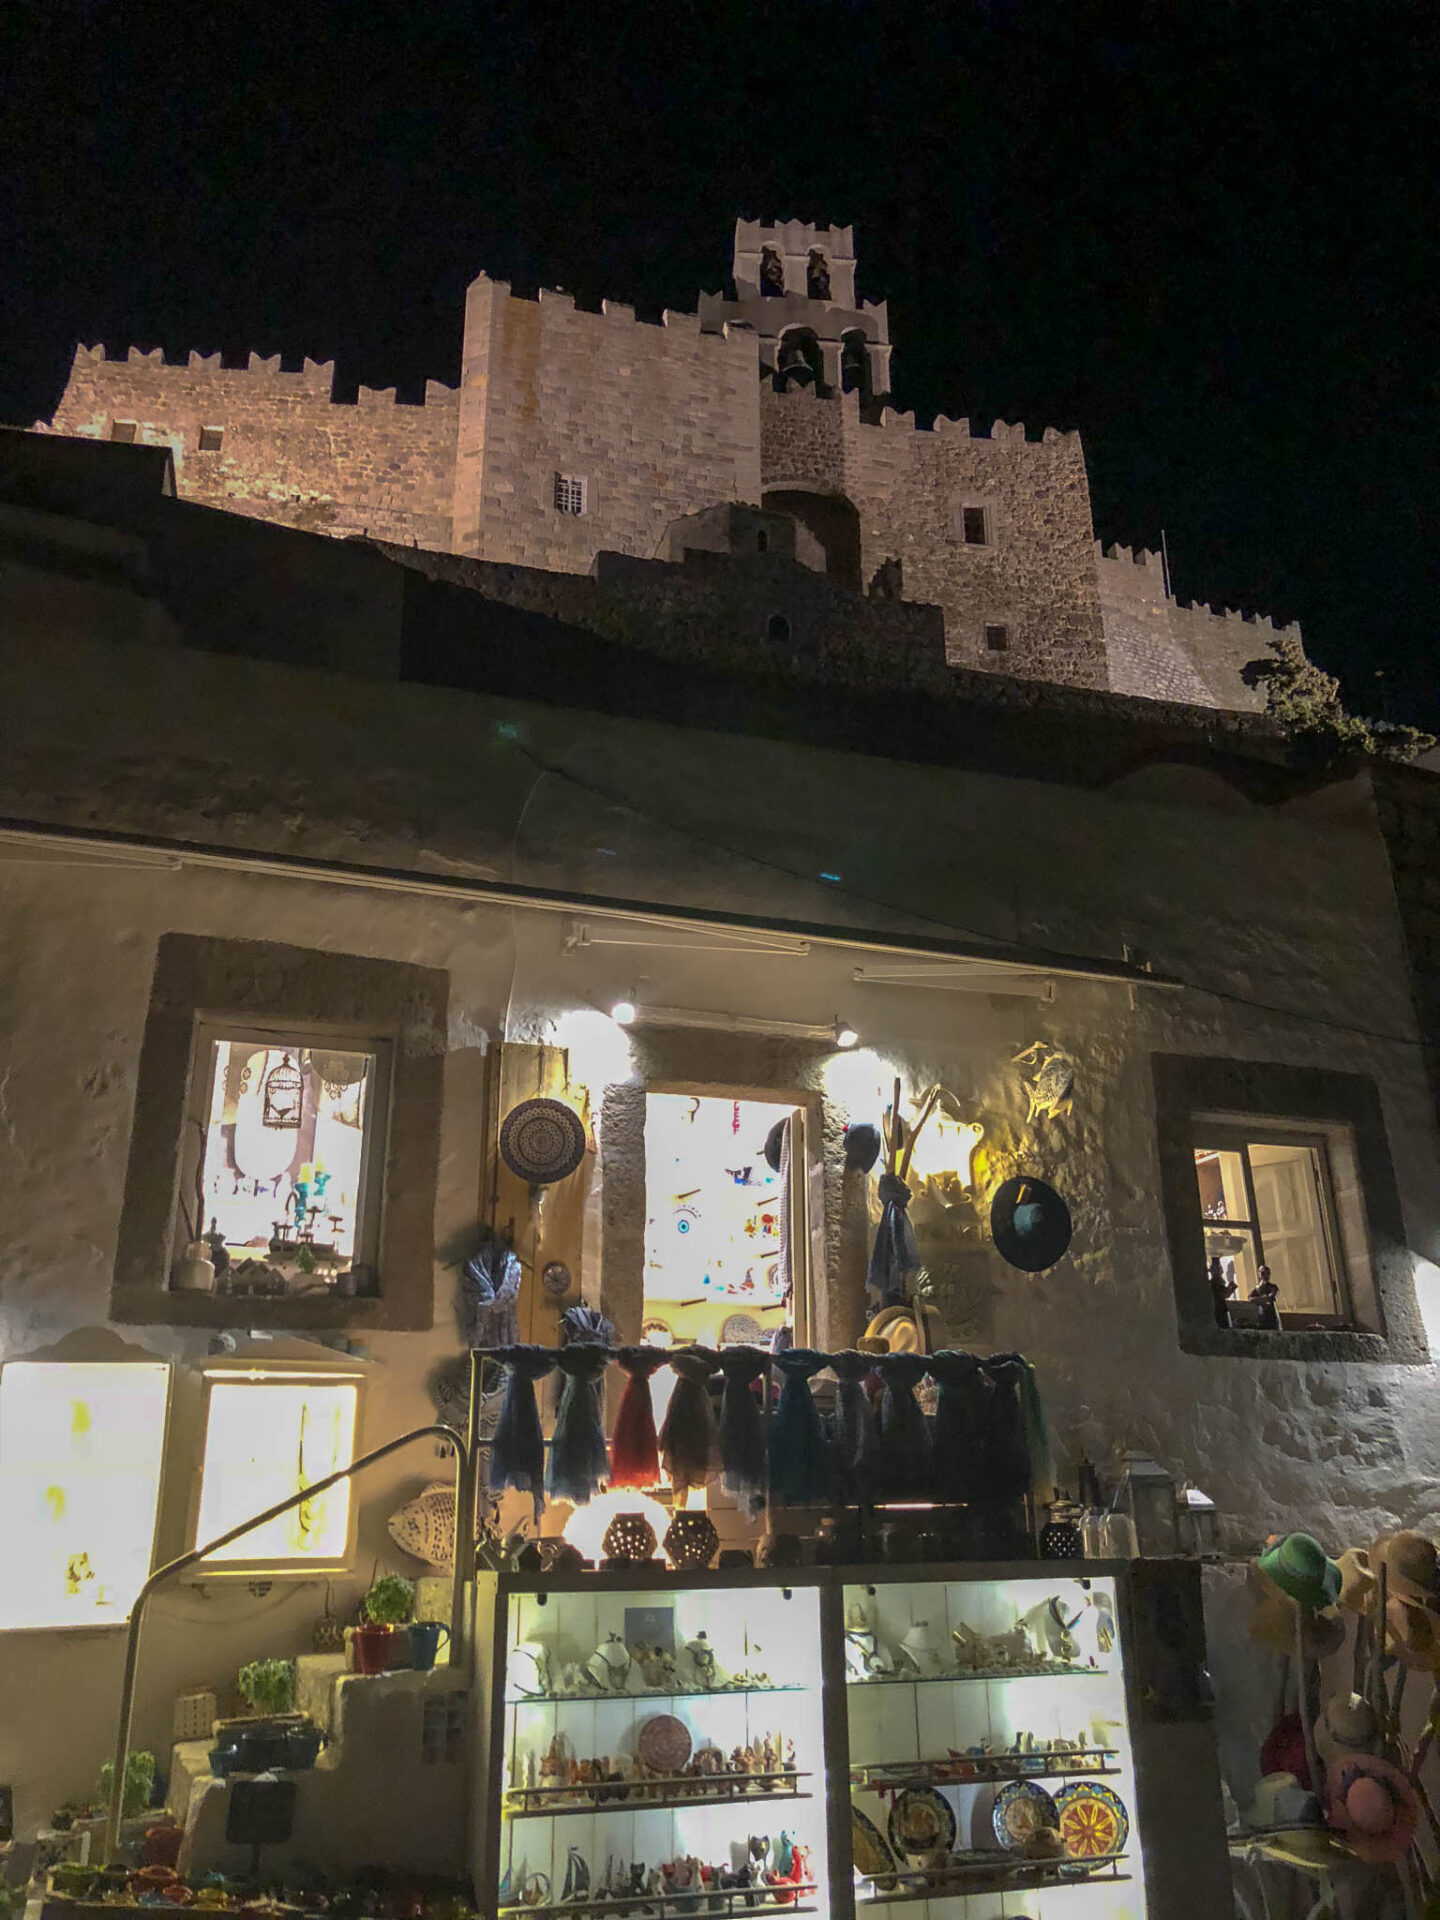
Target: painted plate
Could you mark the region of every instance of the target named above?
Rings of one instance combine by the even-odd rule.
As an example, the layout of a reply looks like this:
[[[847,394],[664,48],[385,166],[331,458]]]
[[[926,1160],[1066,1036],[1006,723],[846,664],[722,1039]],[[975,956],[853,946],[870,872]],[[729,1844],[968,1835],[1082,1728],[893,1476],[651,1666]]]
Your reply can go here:
[[[886,1840],[872,1820],[859,1808],[852,1803],[851,1814],[853,1864],[860,1873],[868,1877],[880,1876],[894,1873],[895,1861]]]
[[[891,1848],[901,1857],[952,1849],[956,1838],[956,1821],[954,1811],[942,1794],[930,1787],[905,1789],[897,1795],[889,1817],[888,1831]]]
[[[550,1185],[568,1176],[582,1163],[586,1147],[586,1129],[578,1113],[564,1101],[538,1096],[521,1102],[507,1114],[500,1130],[499,1151],[509,1171],[531,1185]]]
[[[645,1766],[663,1777],[678,1776],[691,1757],[692,1738],[689,1730],[681,1720],[671,1715],[656,1715],[647,1719],[640,1727],[636,1742],[636,1754]]]
[[[1008,1783],[996,1795],[992,1812],[992,1828],[999,1845],[1011,1851],[1021,1851],[1032,1835],[1041,1827],[1056,1828],[1059,1824],[1057,1805],[1048,1792],[1031,1781],[1021,1780]]]
[[[727,1347],[742,1345],[764,1346],[765,1334],[760,1322],[753,1316],[737,1312],[728,1316],[722,1324],[720,1346]]]
[[[1100,1783],[1077,1781],[1066,1785],[1055,1797],[1060,1833],[1067,1852],[1072,1858],[1089,1859],[1122,1851],[1129,1833],[1128,1813],[1115,1793]]]

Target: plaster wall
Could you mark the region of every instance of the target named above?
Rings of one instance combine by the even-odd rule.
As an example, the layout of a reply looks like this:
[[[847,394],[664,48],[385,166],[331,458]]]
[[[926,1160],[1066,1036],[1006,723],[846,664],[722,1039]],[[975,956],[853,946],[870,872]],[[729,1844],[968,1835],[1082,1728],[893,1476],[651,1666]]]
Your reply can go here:
[[[637,324],[632,308],[606,301],[602,313],[578,311],[571,296],[546,290],[535,300],[520,299],[482,274],[468,290],[454,515],[456,550],[493,560],[584,573],[601,548],[651,558],[659,552],[671,520],[725,501],[759,502],[756,340],[742,333],[701,334],[698,317],[666,311],[661,327]],[[586,480],[586,510],[578,515],[557,512],[553,502],[556,473]]]
[[[423,406],[397,405],[395,390],[361,388],[355,405],[336,405],[332,400],[334,364],[306,360],[300,372],[281,370],[280,357],[251,354],[247,369],[223,368],[220,355],[190,354],[187,366],[168,365],[160,352],[131,348],[124,360],[106,358],[105,349],[79,347],[52,426],[58,433],[107,440],[116,421],[134,422],[138,442],[171,447],[181,497],[295,527],[341,535],[369,532],[377,537],[441,547],[450,545],[452,492],[459,400],[455,390],[428,381]],[[219,450],[200,451],[201,429],[222,429]]]
[[[407,867],[418,876],[489,875],[628,898],[1027,942],[1105,956],[1129,943],[1192,984],[1181,994],[1064,984],[1054,1004],[855,984],[843,949],[786,957],[656,946],[566,953],[564,917],[483,903],[86,852],[51,858],[10,842],[0,855],[1,1181],[8,1226],[0,1259],[0,1353],[19,1354],[105,1317],[155,943],[167,931],[280,941],[446,969],[451,981],[436,1239],[442,1250],[473,1219],[480,1187],[483,1057],[494,1035],[557,1041],[602,1115],[611,1089],[639,1088],[639,1057],[597,1010],[627,987],[657,1003],[823,1022],[843,1008],[867,1044],[810,1063],[831,1132],[844,1117],[874,1118],[897,1071],[912,1093],[941,1078],[986,1127],[983,1189],[1020,1164],[1061,1186],[1076,1218],[1073,1251],[1051,1274],[1029,1279],[999,1264],[975,1208],[916,1210],[950,1338],[982,1351],[1016,1347],[1036,1361],[1065,1477],[1082,1445],[1096,1458],[1136,1443],[1207,1487],[1241,1539],[1292,1523],[1337,1541],[1432,1518],[1440,1491],[1440,1429],[1432,1364],[1332,1364],[1208,1358],[1181,1353],[1159,1198],[1149,1055],[1182,1051],[1344,1068],[1376,1079],[1403,1206],[1407,1247],[1385,1250],[1416,1273],[1387,1302],[1393,1325],[1440,1341],[1440,1226],[1433,1119],[1390,882],[1364,790],[1259,809],[1210,776],[1156,769],[1100,793],[412,686],[386,687],[232,657],[58,635],[42,651],[12,630],[0,649],[0,702],[17,745],[0,772],[0,813]],[[113,1633],[0,1635],[0,1777],[19,1782],[21,1830],[92,1779],[106,1745],[122,1650]],[[139,1739],[163,1748],[176,1687],[227,1678],[244,1658],[302,1648],[323,1594],[276,1584],[269,1595],[179,1593],[158,1608],[142,1671]],[[426,1419],[425,1372],[456,1345],[452,1272],[437,1263],[434,1329],[369,1336],[368,1440]],[[1011,1053],[1044,1036],[1080,1062],[1074,1115],[1030,1129]],[[366,1488],[355,1580],[337,1584],[337,1611],[388,1561],[384,1517],[437,1468],[422,1449]],[[830,1337],[857,1320],[863,1237],[834,1232]],[[706,1043],[703,1073],[750,1084],[755,1063],[718,1036]],[[144,1344],[193,1362],[204,1337],[155,1328]],[[603,1216],[587,1236],[587,1288],[605,1263]],[[63,1742],[53,1738],[58,1700],[84,1702]],[[203,752],[193,716],[215,716]]]

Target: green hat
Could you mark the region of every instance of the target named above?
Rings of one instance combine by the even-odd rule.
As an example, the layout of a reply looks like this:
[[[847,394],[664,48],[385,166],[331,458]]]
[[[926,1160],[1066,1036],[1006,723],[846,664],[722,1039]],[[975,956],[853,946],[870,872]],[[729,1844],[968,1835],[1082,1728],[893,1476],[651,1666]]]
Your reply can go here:
[[[1342,1574],[1338,1564],[1329,1558],[1318,1541],[1305,1533],[1293,1533],[1270,1543],[1258,1559],[1258,1568],[1280,1589],[1305,1607],[1321,1608],[1333,1605],[1340,1595]]]

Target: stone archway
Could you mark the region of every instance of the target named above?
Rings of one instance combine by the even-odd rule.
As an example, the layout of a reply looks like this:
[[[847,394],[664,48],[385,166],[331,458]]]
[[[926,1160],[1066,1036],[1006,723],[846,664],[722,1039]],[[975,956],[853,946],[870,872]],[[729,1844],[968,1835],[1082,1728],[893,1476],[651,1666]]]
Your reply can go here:
[[[841,585],[858,592],[862,590],[860,518],[854,505],[844,496],[794,488],[766,490],[761,498],[765,510],[786,515],[807,528],[824,549],[827,575]]]

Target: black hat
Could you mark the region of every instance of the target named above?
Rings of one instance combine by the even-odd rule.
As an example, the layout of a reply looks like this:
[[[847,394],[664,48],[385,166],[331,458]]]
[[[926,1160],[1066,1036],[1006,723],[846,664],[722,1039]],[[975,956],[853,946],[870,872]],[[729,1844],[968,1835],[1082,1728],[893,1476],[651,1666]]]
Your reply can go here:
[[[1046,1183],[1027,1175],[1006,1180],[994,1194],[990,1214],[991,1231],[997,1249],[1009,1265],[1026,1272],[1038,1272],[1053,1266],[1063,1256],[1071,1240],[1072,1225],[1068,1207],[1059,1194]]]
[[[768,1132],[763,1150],[764,1157],[773,1171],[779,1172],[781,1167],[784,1140],[789,1121],[788,1116],[776,1122]]]
[[[879,1156],[881,1145],[880,1133],[876,1127],[866,1122],[846,1126],[844,1138],[845,1167],[849,1170],[868,1171],[873,1168]]]

